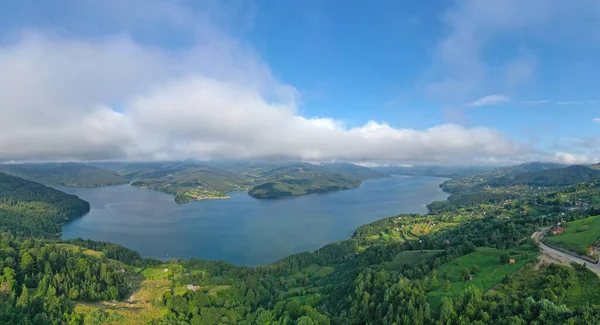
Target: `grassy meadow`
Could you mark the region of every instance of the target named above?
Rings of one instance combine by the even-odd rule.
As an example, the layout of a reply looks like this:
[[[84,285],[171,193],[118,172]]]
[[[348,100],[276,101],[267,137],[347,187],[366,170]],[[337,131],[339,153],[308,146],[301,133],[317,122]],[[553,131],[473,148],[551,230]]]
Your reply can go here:
[[[529,263],[535,261],[539,252],[532,246],[524,245],[516,249],[505,250],[483,247],[477,248],[477,251],[455,259],[441,266],[437,271],[438,287],[428,292],[427,295],[429,302],[434,309],[438,309],[441,304],[442,297],[451,297],[457,295],[469,286],[473,285],[486,293],[507,276],[516,272]],[[461,270],[466,268],[471,271],[476,264],[479,268],[478,271],[472,275],[472,279],[466,282],[462,276]],[[510,258],[515,259],[515,264],[501,263],[501,257],[504,254],[508,254]],[[448,281],[450,285],[448,289],[446,286]]]
[[[566,228],[564,234],[553,236],[548,236],[544,238],[544,242],[554,246],[558,246],[578,253],[582,255],[586,254],[588,248],[600,239],[600,215],[588,218],[565,223],[564,225]]]

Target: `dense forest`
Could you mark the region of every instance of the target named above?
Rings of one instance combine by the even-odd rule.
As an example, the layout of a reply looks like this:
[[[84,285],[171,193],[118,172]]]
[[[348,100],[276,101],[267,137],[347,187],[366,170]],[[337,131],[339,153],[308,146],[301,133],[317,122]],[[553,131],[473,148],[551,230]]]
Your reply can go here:
[[[0,173],[0,228],[4,231],[8,231],[21,236],[44,237],[53,237],[61,232],[61,225],[88,212],[90,208],[89,203],[80,199],[76,196],[67,194],[46,186],[16,177]]]
[[[0,324],[81,324],[84,316],[73,313],[72,300],[92,302],[104,300],[118,300],[128,296],[129,290],[123,273],[105,260],[64,248],[59,245],[39,239],[17,239],[12,234],[2,233],[0,237],[0,294]]]

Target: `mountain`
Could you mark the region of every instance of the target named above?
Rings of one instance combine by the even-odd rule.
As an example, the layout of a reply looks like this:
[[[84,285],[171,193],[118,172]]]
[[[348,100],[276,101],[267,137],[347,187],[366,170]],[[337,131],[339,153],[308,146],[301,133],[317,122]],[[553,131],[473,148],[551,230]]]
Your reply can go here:
[[[103,169],[79,163],[29,163],[25,164],[0,164],[0,172],[19,177],[46,185],[51,186],[108,186],[128,183],[128,180],[121,176]]]
[[[346,177],[341,174],[332,171],[326,167],[307,163],[289,163],[266,168],[254,174],[260,184],[256,186],[249,191],[249,195],[259,198],[272,198],[307,194],[349,189],[359,187],[361,180]]]
[[[483,172],[475,173],[455,178],[451,180],[447,181],[440,185],[444,191],[451,193],[468,190],[486,184],[494,179],[505,177],[513,177],[528,173],[533,173],[542,172],[547,170],[560,168],[567,166],[555,163],[532,162],[513,166],[503,167]]]
[[[568,167],[551,169],[539,172],[531,172],[522,174],[515,176],[508,176],[497,178],[487,182],[486,184],[494,187],[501,186],[521,185],[553,187],[566,186],[587,182],[600,178],[600,170],[590,168],[590,167],[578,165]]]
[[[339,162],[334,163],[327,163],[320,165],[335,173],[337,173],[345,177],[362,181],[364,181],[369,179],[382,178],[390,176],[386,173],[382,172],[366,167],[357,165],[351,163]]]
[[[0,227],[3,231],[7,231],[22,236],[54,237],[61,232],[61,225],[85,214],[91,209],[88,202],[82,200],[77,197],[37,183],[2,173],[0,173]]]
[[[250,195],[259,198],[265,198],[318,193],[359,187],[361,182],[368,179],[386,177],[386,174],[364,167],[348,163],[331,163],[320,165],[302,162],[250,162],[228,161],[194,162],[162,162],[134,163],[123,165],[112,164],[111,169],[119,165],[118,173],[131,181],[133,186],[152,189],[175,195],[176,202],[181,203],[204,199],[219,199],[228,198],[226,192],[237,190],[249,191]]]
[[[242,175],[211,167],[192,164],[179,164],[168,163],[166,164],[137,164],[123,168],[120,172],[126,177],[132,180],[131,186],[151,189],[174,195],[176,203],[183,203],[196,200],[209,199],[219,199],[228,198],[226,192],[238,190],[247,190],[249,186],[248,178]]]

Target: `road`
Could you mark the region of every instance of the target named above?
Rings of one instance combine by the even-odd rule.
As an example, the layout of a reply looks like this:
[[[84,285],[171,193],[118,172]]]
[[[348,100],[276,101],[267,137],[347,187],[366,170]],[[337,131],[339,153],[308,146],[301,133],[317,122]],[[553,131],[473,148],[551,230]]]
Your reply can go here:
[[[541,242],[545,231],[539,231],[534,233],[531,237],[535,242],[539,243],[542,254],[546,255],[551,258],[565,264],[569,264],[573,262],[580,264],[584,264],[593,272],[600,276],[600,265],[596,264],[593,264],[590,262],[569,254],[560,251],[550,247]]]

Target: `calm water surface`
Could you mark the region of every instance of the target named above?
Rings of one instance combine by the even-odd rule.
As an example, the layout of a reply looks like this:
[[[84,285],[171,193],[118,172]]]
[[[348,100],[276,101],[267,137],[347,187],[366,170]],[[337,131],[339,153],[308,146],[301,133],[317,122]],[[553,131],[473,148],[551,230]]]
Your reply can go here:
[[[175,257],[223,260],[239,265],[257,265],[271,262],[291,254],[307,250],[311,251],[329,243],[349,238],[357,226],[379,219],[401,213],[426,213],[425,204],[433,201],[444,200],[449,196],[438,187],[445,178],[393,176],[388,178],[365,181],[358,189],[271,200],[260,200],[251,197],[244,192],[232,192],[230,200],[210,200],[193,202],[179,205],[174,202],[173,196],[149,190],[135,188],[127,185],[95,188],[61,187],[63,191],[74,194],[91,203],[91,212],[63,227],[63,238],[83,238],[117,243],[138,251],[144,256],[164,259]]]

